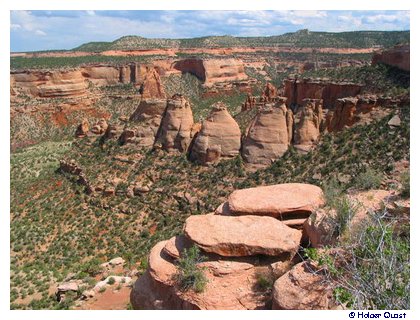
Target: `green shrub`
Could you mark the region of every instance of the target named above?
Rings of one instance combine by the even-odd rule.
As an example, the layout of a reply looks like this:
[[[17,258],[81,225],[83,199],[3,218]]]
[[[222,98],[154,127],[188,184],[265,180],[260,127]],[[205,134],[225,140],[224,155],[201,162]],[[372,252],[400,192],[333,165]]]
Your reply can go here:
[[[383,174],[376,171],[370,168],[366,168],[368,169],[364,172],[359,174],[354,180],[354,186],[359,189],[364,190],[377,189],[381,187],[381,183],[383,179]]]
[[[274,279],[269,275],[263,273],[259,273],[258,275],[257,273],[257,281],[258,287],[264,291],[270,290],[273,286],[274,282]]]
[[[110,277],[108,280],[108,284],[111,285],[113,285],[116,281],[114,277]]]
[[[354,203],[345,195],[343,195],[335,200],[334,205],[335,214],[334,219],[335,228],[334,229],[334,234],[337,236],[343,235],[346,231],[352,218],[353,218],[357,210],[358,205]]]
[[[178,284],[182,291],[186,291],[190,289],[194,290],[196,292],[203,292],[206,284],[208,280],[206,278],[203,270],[198,267],[197,264],[204,261],[205,257],[201,256],[200,249],[195,245],[189,249],[184,249],[181,257],[178,261],[178,269],[175,275],[175,280]]]
[[[401,195],[401,196],[405,197],[409,197],[410,195],[410,172],[409,170],[402,173],[400,178],[402,186]]]

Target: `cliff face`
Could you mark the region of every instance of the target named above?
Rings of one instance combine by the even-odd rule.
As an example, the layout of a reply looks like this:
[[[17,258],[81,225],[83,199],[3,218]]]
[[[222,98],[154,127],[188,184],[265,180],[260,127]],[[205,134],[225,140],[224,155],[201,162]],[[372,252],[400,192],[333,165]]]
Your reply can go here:
[[[183,73],[190,73],[194,75],[203,82],[203,87],[207,90],[204,94],[205,97],[216,96],[222,94],[228,94],[236,89],[245,92],[251,92],[251,87],[252,79],[249,78],[245,72],[245,66],[242,60],[233,58],[223,59],[196,59],[192,58],[175,62],[172,68]]]
[[[399,68],[406,71],[410,71],[410,45],[401,45],[399,46],[395,46],[394,48],[380,52],[375,53],[372,59],[372,64],[382,63]]]
[[[339,83],[326,80],[296,79],[298,80],[289,79],[284,81],[284,94],[287,98],[287,105],[298,105],[302,106],[304,98],[317,99],[322,99],[326,108],[332,108],[337,99],[350,96],[356,96],[360,93],[363,86],[358,84],[346,82]]]
[[[11,91],[14,95],[20,93],[33,97],[42,98],[67,97],[77,97],[86,95],[88,90],[89,82],[96,86],[103,86],[132,83],[141,89],[144,98],[165,98],[166,96],[159,75],[153,66],[136,64],[130,64],[119,66],[97,64],[99,65],[94,65],[86,66],[71,70],[64,70],[42,71],[37,70],[19,71],[13,71],[10,76],[11,82]]]
[[[67,71],[58,70],[54,71],[31,71],[11,72],[11,89],[15,93],[21,93],[29,96],[45,98],[54,97],[74,97],[86,95],[88,85],[80,70],[73,70]]]

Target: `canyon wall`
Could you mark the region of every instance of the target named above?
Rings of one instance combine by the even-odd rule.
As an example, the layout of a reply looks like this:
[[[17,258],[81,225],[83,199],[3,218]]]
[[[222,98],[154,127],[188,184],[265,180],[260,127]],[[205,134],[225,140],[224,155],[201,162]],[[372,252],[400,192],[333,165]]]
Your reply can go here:
[[[382,63],[388,65],[396,67],[406,71],[410,71],[410,45],[399,45],[391,49],[382,51],[383,52],[378,52],[374,54],[372,60],[372,64]]]
[[[317,99],[322,99],[324,107],[329,109],[334,107],[334,104],[337,99],[350,96],[355,96],[361,93],[363,86],[359,84],[347,82],[334,82],[322,79],[318,80],[306,79],[288,79],[284,81],[284,94],[287,98],[287,106],[297,105],[302,106],[304,98]]]

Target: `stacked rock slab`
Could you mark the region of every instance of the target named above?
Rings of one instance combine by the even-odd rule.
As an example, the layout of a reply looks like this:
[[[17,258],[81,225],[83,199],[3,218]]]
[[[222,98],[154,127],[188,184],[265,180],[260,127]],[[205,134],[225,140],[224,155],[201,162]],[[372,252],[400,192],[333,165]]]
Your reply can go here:
[[[295,116],[294,143],[294,147],[300,151],[306,152],[310,150],[315,144],[318,140],[320,135],[320,128],[323,115],[322,114],[322,100],[318,99],[303,99],[303,106],[299,108]]]
[[[129,143],[133,143],[141,147],[152,147],[154,143],[164,113],[167,105],[167,100],[158,98],[149,98],[147,99],[142,99],[137,109],[131,116],[129,120],[129,125],[124,130],[120,137],[120,141],[122,144]]]
[[[177,94],[168,100],[165,112],[156,138],[155,147],[161,147],[165,150],[169,151],[173,150],[177,150],[181,152],[186,152],[192,139],[194,122],[190,103],[181,95]]]
[[[250,124],[242,145],[242,155],[246,163],[264,166],[269,165],[283,155],[287,150],[292,138],[293,118],[293,114],[291,110],[287,108],[285,104],[286,98],[279,97],[276,102],[267,104],[259,110],[257,114]]]
[[[302,232],[288,227],[280,221],[271,217],[251,216],[227,216],[210,214],[205,215],[190,216],[186,221],[184,232],[187,238],[198,245],[202,249],[207,252],[216,254],[227,257],[237,257],[257,255],[280,256],[283,254],[289,254],[294,255],[299,247]]]
[[[203,123],[199,132],[194,139],[191,150],[190,158],[204,164],[217,162],[220,158],[229,157],[233,157],[239,154],[241,139],[241,134],[239,126],[229,113],[224,104],[216,104],[207,118]]]
[[[298,183],[290,183],[286,184],[282,184],[237,190],[230,195],[227,202],[223,207],[219,209],[219,214],[230,215],[249,215],[268,216],[276,218],[284,222],[286,225],[301,228],[306,219],[318,208],[324,205],[324,199],[322,189],[314,185]]]
[[[306,210],[310,211],[321,203],[322,192],[315,186],[300,184],[288,184],[247,189],[235,191],[229,198],[227,206],[240,216],[211,214],[190,216],[186,221],[183,234],[158,243],[150,252],[148,269],[136,282],[131,293],[131,303],[135,309],[221,309],[225,310],[262,309],[266,308],[272,297],[268,292],[258,286],[258,276],[264,274],[286,283],[285,288],[289,296],[297,292],[299,300],[290,305],[278,298],[280,293],[276,292],[275,308],[305,308],[305,303],[314,297],[310,294],[306,297],[300,294],[306,290],[293,283],[287,283],[286,278],[293,262],[292,258],[300,247],[302,232],[286,225],[279,217]],[[190,248],[194,245],[198,246],[207,260],[197,264],[208,280],[203,292],[183,291],[176,282],[177,260],[181,258],[185,249]],[[311,285],[318,279],[310,279],[306,276],[301,278]],[[324,304],[320,303],[314,307],[324,308]],[[289,198],[298,197],[295,203]],[[301,274],[298,268],[298,272],[290,275]]]
[[[277,220],[267,217],[227,217],[211,215],[189,217],[185,225],[186,236],[181,236],[160,242],[151,250],[148,262],[148,269],[134,284],[130,299],[134,309],[221,309],[225,310],[262,309],[270,298],[263,290],[258,290],[257,277],[260,271],[268,272],[271,262],[287,260],[299,247],[301,232],[287,227]],[[200,241],[208,260],[197,265],[204,273],[208,281],[203,292],[198,293],[191,290],[185,291],[180,290],[174,277],[177,272],[176,260],[181,256],[181,252],[195,243],[195,241]],[[255,261],[261,261],[249,255],[266,252],[277,256],[268,257],[269,261],[264,266]],[[274,222],[274,231],[286,232],[271,236],[274,232],[264,232],[265,236],[261,238],[261,231],[272,227]],[[251,234],[241,241],[242,233],[252,230]],[[214,232],[219,237],[212,240],[210,232]],[[212,253],[215,251],[228,255],[226,257]],[[210,246],[203,245],[207,240],[212,242]],[[239,255],[235,257],[231,257],[232,252]],[[280,243],[275,242],[281,238]]]

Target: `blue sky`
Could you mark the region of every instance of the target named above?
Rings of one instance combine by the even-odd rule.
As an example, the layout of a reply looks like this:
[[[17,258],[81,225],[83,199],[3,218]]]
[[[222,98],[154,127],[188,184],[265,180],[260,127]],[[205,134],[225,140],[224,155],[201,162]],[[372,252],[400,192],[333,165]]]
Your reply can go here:
[[[277,35],[305,28],[315,31],[328,31],[333,32],[363,30],[410,30],[409,11],[305,11],[301,10],[289,11],[118,11],[38,11],[11,11],[11,23],[10,27],[11,43],[11,51],[27,51],[57,49],[71,49],[83,43],[93,41],[112,41],[124,35],[137,35],[152,38],[187,38],[212,35],[254,36]]]

